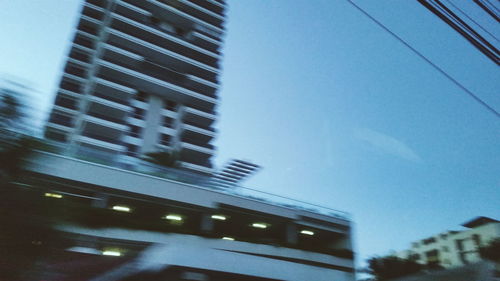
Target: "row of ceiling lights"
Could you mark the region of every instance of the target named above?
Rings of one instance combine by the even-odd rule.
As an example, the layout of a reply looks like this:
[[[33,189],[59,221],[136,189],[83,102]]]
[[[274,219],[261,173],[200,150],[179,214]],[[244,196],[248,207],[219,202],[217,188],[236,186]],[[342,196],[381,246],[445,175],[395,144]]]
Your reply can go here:
[[[175,214],[167,214],[162,218],[167,220],[180,222],[183,220],[182,216]],[[123,212],[132,212],[132,209],[130,207],[122,205],[112,205],[112,210]],[[269,228],[270,224],[258,222],[254,222],[250,226],[255,228],[264,229]],[[218,214],[213,214],[215,215],[211,215],[211,219],[222,221],[224,221],[228,218],[226,216]],[[52,193],[48,192],[44,194],[47,197],[59,199],[63,198],[63,195],[56,193]],[[312,230],[301,230],[299,234],[307,235],[311,236],[315,234]],[[235,239],[231,237],[224,237],[221,239],[234,241]]]

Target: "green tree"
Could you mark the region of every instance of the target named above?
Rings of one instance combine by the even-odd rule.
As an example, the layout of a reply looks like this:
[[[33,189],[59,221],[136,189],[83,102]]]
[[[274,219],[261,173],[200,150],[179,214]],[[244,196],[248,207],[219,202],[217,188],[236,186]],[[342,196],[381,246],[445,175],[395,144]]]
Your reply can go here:
[[[162,166],[167,167],[171,167],[173,168],[178,167],[179,156],[178,152],[174,151],[171,152],[167,151],[158,151],[160,152],[155,152],[147,153],[145,159],[146,161]]]
[[[6,89],[0,89],[0,199],[0,224],[0,279],[5,278],[9,280],[32,280],[28,273],[35,268],[41,257],[45,257],[53,248],[53,242],[58,241],[59,233],[52,227],[54,215],[60,211],[52,203],[40,198],[40,194],[19,186],[16,182],[22,179],[22,173],[24,164],[32,155],[33,150],[41,144],[39,140],[26,134],[21,125],[25,105],[20,99],[24,93]]]
[[[404,276],[416,273],[422,270],[423,266],[414,261],[406,259],[402,259],[394,256],[389,256],[385,257],[373,257],[368,260],[368,268],[364,271],[370,274],[378,281],[387,280]]]

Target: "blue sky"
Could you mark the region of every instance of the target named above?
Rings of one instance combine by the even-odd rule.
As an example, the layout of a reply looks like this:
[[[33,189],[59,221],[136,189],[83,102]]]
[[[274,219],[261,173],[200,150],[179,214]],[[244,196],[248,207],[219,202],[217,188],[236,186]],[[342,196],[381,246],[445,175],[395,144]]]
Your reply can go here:
[[[338,0],[230,0],[224,53],[220,112],[219,131],[217,164],[231,158],[249,159],[265,167],[247,185],[271,192],[305,200],[350,212],[354,217],[356,245],[361,261],[369,256],[405,248],[412,241],[449,229],[455,229],[463,222],[477,215],[500,217],[500,120],[480,106],[458,88],[344,1]],[[21,77],[39,91],[35,103],[47,112],[55,91],[76,22],[80,0],[29,0],[7,1],[0,1],[0,73]],[[498,67],[415,1],[386,1],[355,1],[361,6],[491,105],[500,111],[500,83]],[[453,1],[500,38],[500,28],[480,10],[467,1]]]

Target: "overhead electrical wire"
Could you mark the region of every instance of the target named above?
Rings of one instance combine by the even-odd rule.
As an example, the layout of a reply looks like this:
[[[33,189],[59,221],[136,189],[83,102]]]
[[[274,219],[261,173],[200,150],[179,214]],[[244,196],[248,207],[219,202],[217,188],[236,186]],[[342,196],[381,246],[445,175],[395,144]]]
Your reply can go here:
[[[454,8],[460,12],[468,19],[476,25],[482,30],[496,40],[500,42],[500,41],[495,35],[491,33],[485,28],[480,24],[472,18],[464,11],[458,7],[450,0],[444,0],[448,3]]]
[[[492,113],[498,118],[500,119],[500,113],[495,109],[484,101],[474,93],[466,87],[440,67],[420,52],[399,36],[392,31],[382,23],[372,16],[362,8],[355,3],[351,0],[345,0],[364,15],[397,40],[426,62],[458,87],[471,97],[475,101],[481,105],[486,109]]]
[[[458,16],[439,0],[416,0],[420,3],[461,35],[474,46],[485,55],[496,63],[500,65],[500,51],[492,44],[477,32],[470,26],[466,23]]]

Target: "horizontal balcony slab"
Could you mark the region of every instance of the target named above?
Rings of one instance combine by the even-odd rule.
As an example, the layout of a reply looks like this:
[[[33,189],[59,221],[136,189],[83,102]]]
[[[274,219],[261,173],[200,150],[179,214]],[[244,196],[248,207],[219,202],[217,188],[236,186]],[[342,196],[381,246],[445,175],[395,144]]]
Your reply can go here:
[[[199,172],[207,174],[213,174],[214,170],[215,169],[211,168],[195,164],[181,161],[180,163],[180,167],[197,172]]]
[[[104,93],[108,93],[112,95],[124,96],[128,96],[133,95],[138,91],[136,90],[117,83],[106,80],[102,78],[95,78],[95,90],[97,91],[101,91]]]
[[[185,142],[182,142],[180,145],[181,149],[185,150],[184,149],[193,151],[198,152],[203,154],[212,155],[216,152],[215,151],[213,148],[208,148],[193,144]]]
[[[172,50],[176,52],[182,51],[189,49],[200,54],[201,55],[205,55],[214,59],[220,59],[221,55],[217,53],[198,46],[188,41],[183,37],[176,35],[168,33],[168,31],[160,30],[156,27],[146,22],[142,22],[141,19],[134,20],[134,19],[113,13],[112,15],[115,22],[113,22],[112,26],[119,23],[115,21],[119,21],[127,25],[122,25],[123,28],[126,28],[126,32],[132,35],[132,31],[140,32],[138,35],[142,36],[143,34],[154,35],[158,39],[162,39],[166,40],[162,43],[176,43],[178,47]],[[150,15],[150,13],[146,14],[141,14],[141,18],[148,18]],[[176,45],[168,44],[172,47]],[[130,7],[132,5],[126,4]]]
[[[90,96],[89,100],[92,102],[101,104],[102,105],[118,110],[126,112],[132,112],[132,107],[109,100],[100,97],[94,96]]]
[[[138,145],[138,146],[142,144],[142,140],[139,138],[128,135],[127,135],[123,137],[123,142],[126,143],[131,144]]]
[[[145,122],[144,120],[139,119],[131,117],[127,117],[129,118],[126,118],[126,122],[129,124],[144,128],[146,123]]]
[[[173,7],[163,3],[157,0],[147,0],[151,7],[151,8],[155,10],[160,17],[171,20],[175,22],[178,22],[186,26],[190,26],[194,23],[204,27],[209,30],[216,36],[222,37],[226,33],[223,29],[197,18],[192,16]]]
[[[86,122],[90,122],[95,124],[100,125],[107,128],[116,130],[120,131],[124,131],[128,129],[128,126],[118,123],[107,120],[93,116],[89,115],[85,115],[83,119]]]
[[[99,60],[98,63],[100,67],[100,73],[114,77],[117,79],[123,80],[135,85],[136,87],[155,95],[169,99],[175,99],[185,103],[195,103],[201,106],[211,108],[217,103],[216,99],[205,96],[184,88],[162,80],[150,76],[128,68],[123,67],[107,61]]]
[[[190,107],[184,107],[181,109],[182,119],[186,121],[196,122],[203,125],[208,126],[213,123],[216,119],[216,115],[211,113],[204,112]]]
[[[216,68],[203,63],[194,59],[181,55],[180,54],[143,40],[136,37],[114,29],[109,29],[109,35],[108,42],[123,46],[127,46],[127,48],[137,50],[137,52],[144,56],[153,58],[158,62],[164,65],[169,65],[174,66],[181,72],[195,74],[205,78],[214,80],[216,76],[220,74],[220,70]]]
[[[57,105],[54,105],[53,108],[52,112],[62,112],[66,113],[70,115],[75,115],[79,112],[77,110]]]
[[[213,131],[198,127],[191,125],[186,124],[182,124],[181,127],[182,132],[186,131],[197,134],[200,134],[204,136],[208,139],[215,137],[216,133]]]
[[[205,22],[218,28],[222,28],[222,25],[224,21],[224,17],[205,8],[193,2],[186,0],[165,0],[171,3],[168,4],[176,7],[183,12],[187,14]]]
[[[77,142],[89,144],[91,145],[100,147],[114,151],[123,152],[126,150],[125,146],[108,142],[100,140],[90,137],[79,135],[73,139]]]
[[[59,124],[53,123],[49,121],[49,122],[46,123],[46,127],[49,128],[55,129],[61,131],[68,132],[72,130],[74,128],[72,127],[64,126]]]

